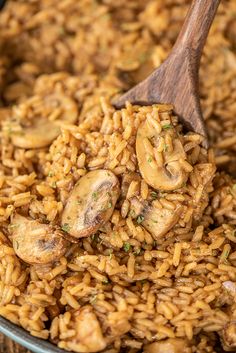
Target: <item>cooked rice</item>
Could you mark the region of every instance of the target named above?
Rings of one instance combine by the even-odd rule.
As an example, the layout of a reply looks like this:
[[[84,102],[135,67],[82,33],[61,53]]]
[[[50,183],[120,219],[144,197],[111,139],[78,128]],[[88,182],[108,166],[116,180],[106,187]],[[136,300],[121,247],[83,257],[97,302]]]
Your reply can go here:
[[[203,55],[200,76],[202,106],[208,129],[212,148],[208,152],[201,147],[202,137],[194,133],[185,134],[169,106],[138,107],[128,103],[120,112],[112,107],[110,99],[140,81],[165,59],[177,35],[189,2],[184,0],[148,0],[113,1],[73,0],[48,0],[28,2],[9,0],[0,17],[0,110],[1,132],[0,195],[0,314],[28,331],[34,336],[49,340],[64,349],[79,352],[96,352],[104,349],[112,353],[123,351],[133,353],[143,350],[148,353],[147,344],[168,339],[182,339],[187,343],[186,353],[214,353],[219,345],[218,336],[222,337],[223,330],[235,320],[236,276],[236,184],[235,177],[236,105],[236,26],[235,17],[236,5],[234,0],[223,1],[215,20]],[[111,219],[95,234],[71,244],[64,255],[52,264],[27,264],[18,257],[12,246],[13,214],[18,213],[54,226],[60,225],[60,217],[73,187],[87,172],[95,169],[110,169],[122,181],[127,173],[131,175],[123,198],[119,199]],[[146,119],[158,135],[167,128],[165,136],[160,138],[158,146],[154,148],[148,139],[144,141],[143,147],[151,157],[150,166],[154,170],[163,166],[165,150],[173,151],[173,139],[168,130],[170,123],[175,126],[187,157],[178,161],[189,179],[177,190],[167,192],[155,190],[136,174],[139,170],[135,146],[137,130]],[[176,224],[162,237],[157,239],[145,229],[142,221],[132,217],[131,197],[139,197],[152,203],[158,209],[172,211],[181,206],[181,214]],[[29,126],[42,117],[57,124],[59,131],[47,147],[31,148],[16,147],[14,137],[24,134],[24,126]],[[81,328],[90,336],[90,341],[81,335]],[[219,169],[215,173],[215,162]]]

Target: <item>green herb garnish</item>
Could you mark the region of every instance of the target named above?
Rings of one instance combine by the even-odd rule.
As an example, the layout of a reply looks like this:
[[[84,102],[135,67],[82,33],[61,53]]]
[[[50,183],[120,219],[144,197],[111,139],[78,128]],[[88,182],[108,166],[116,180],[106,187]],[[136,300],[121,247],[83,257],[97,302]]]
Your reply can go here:
[[[165,144],[164,145],[163,151],[166,152],[168,151],[168,146],[169,145]]]
[[[64,223],[61,227],[61,228],[64,232],[69,233],[70,229],[70,227],[68,223]]]
[[[110,201],[109,200],[107,208],[110,209],[112,206],[112,202]]]
[[[140,224],[145,220],[143,219],[145,219],[143,215],[139,215],[137,218],[137,223]]]
[[[98,199],[98,192],[93,192],[92,195],[93,200],[97,201]]]
[[[150,194],[152,198],[153,199],[157,199],[158,197],[158,196],[157,192],[153,191],[152,190]]]
[[[130,250],[131,246],[131,244],[127,242],[125,244],[124,242],[123,248],[125,252],[128,252]]]
[[[149,162],[147,163],[151,163],[153,159],[150,155],[147,161]]]
[[[172,128],[172,125],[170,124],[166,124],[162,126],[162,129],[167,129],[165,130]]]
[[[51,170],[48,174],[49,178],[50,177],[54,176],[54,174]]]
[[[112,203],[110,200],[107,204],[107,205],[102,207],[102,211],[105,211],[111,208],[112,207]]]

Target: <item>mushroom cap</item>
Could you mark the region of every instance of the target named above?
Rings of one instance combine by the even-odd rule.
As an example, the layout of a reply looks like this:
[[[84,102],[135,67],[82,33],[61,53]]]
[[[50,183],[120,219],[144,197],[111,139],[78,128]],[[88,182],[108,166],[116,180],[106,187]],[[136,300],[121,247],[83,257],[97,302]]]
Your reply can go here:
[[[52,121],[42,115],[32,120],[27,121],[27,125],[20,121],[16,132],[15,128],[11,133],[11,138],[13,145],[22,148],[30,149],[38,148],[42,148],[47,146],[51,144],[53,140],[57,138],[60,133],[60,122],[64,122],[73,123],[76,121],[78,113],[77,112],[77,106],[75,102],[70,98],[63,95],[57,94],[53,94],[46,97],[45,98],[43,103],[47,109],[48,106],[52,111],[56,107],[61,107],[62,111],[60,115],[60,119]]]
[[[62,214],[61,222],[62,226],[66,224],[68,229],[68,233],[76,238],[87,237],[94,233],[109,220],[111,216],[120,193],[119,181],[115,175],[110,170],[95,170],[89,172],[80,179],[79,180],[73,189],[67,201],[67,203]]]
[[[167,130],[162,130],[159,134],[153,127],[147,119],[146,121],[141,124],[137,132],[136,143],[136,151],[140,172],[144,180],[155,189],[167,191],[178,189],[187,181],[188,173],[185,171],[180,163],[180,159],[186,160],[187,157],[182,144],[175,130],[174,126]],[[173,151],[168,151],[168,149],[161,152],[162,161],[156,159],[156,154],[155,150],[161,140],[160,138],[165,139],[166,134],[168,133],[172,140]],[[149,149],[145,148],[145,140],[149,147]]]
[[[152,204],[137,197],[133,197],[129,199],[132,212],[133,216],[137,217],[141,215],[143,216],[142,226],[152,234],[154,238],[158,239],[165,235],[178,221],[181,214],[183,208],[181,204],[177,204],[175,209],[157,208]]]
[[[223,348],[226,351],[231,351],[235,352],[236,348],[236,320],[235,320],[226,324],[220,335]]]
[[[189,345],[188,341],[180,338],[169,338],[169,339],[158,341],[144,346],[144,348],[143,353],[185,353],[189,352],[188,347],[189,349]]]
[[[12,133],[11,137],[13,145],[18,147],[27,149],[42,148],[48,146],[60,133],[60,129],[55,123],[48,120],[44,118],[39,118],[41,119],[36,120],[32,126],[26,127],[22,127],[22,131]]]
[[[18,257],[27,263],[32,264],[45,264],[53,262],[57,260],[64,255],[68,247],[69,242],[63,238],[63,233],[54,227],[47,224],[43,224],[37,221],[38,220],[29,219],[18,214],[14,214],[11,224],[11,238],[13,243],[13,247]]]
[[[75,321],[73,327],[76,333],[74,337],[70,339],[75,342],[80,352],[86,353],[97,352],[102,350],[107,346],[106,341],[103,336],[101,327],[99,322],[95,314],[90,306],[84,306],[73,314],[72,317]]]

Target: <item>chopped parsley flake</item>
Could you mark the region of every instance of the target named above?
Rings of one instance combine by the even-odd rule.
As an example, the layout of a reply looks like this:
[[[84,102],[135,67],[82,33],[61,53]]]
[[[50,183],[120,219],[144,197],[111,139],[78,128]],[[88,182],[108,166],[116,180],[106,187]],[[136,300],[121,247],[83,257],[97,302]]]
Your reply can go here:
[[[93,200],[97,201],[98,199],[98,193],[97,192],[93,192],[92,195]]]
[[[131,246],[131,244],[127,242],[125,244],[124,242],[123,248],[125,252],[128,252],[130,250]]]
[[[147,163],[151,163],[153,159],[150,155],[147,161],[149,162]]]
[[[137,223],[140,224],[145,220],[143,219],[145,219],[143,215],[139,215],[137,218]]]
[[[51,170],[48,174],[49,178],[50,177],[54,176],[54,174]]]
[[[153,191],[152,190],[150,194],[152,198],[153,199],[157,199],[158,197],[158,196],[157,192]]]
[[[107,205],[102,207],[102,211],[105,211],[111,208],[112,207],[112,203],[110,200],[107,204]]]
[[[172,125],[170,124],[166,124],[162,126],[162,128],[167,130],[168,129],[172,128]]]
[[[64,223],[61,228],[64,232],[69,233],[70,229],[70,227],[68,223]]]
[[[163,151],[166,152],[168,151],[168,145],[166,144],[164,144],[164,148]]]

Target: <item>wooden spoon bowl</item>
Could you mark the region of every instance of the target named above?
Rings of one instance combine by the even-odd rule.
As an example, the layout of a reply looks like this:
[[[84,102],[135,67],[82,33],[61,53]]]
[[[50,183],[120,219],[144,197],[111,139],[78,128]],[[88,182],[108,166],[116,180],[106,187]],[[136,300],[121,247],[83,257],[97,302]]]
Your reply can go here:
[[[149,105],[156,103],[170,103],[174,105],[174,110],[187,129],[197,132],[205,137],[204,146],[208,147],[207,134],[206,129],[202,115],[200,103],[198,78],[199,66],[203,48],[206,41],[209,30],[215,16],[220,0],[193,0],[183,25],[176,42],[170,54],[164,62],[149,76],[143,81],[134,87],[115,101],[114,106],[119,109],[124,106],[127,101],[134,104]]]

